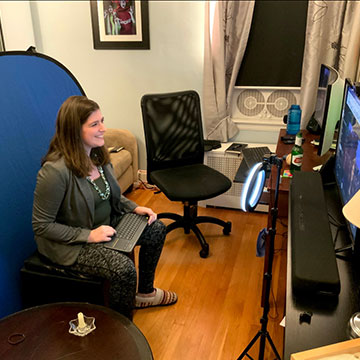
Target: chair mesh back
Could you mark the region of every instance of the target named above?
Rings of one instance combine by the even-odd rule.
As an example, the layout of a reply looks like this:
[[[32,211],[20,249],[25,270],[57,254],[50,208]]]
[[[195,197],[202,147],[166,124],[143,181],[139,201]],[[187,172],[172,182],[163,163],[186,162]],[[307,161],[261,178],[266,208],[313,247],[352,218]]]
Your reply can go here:
[[[204,152],[203,135],[199,96],[194,90],[167,94],[146,95],[142,97],[141,103],[146,144],[147,154],[147,169],[148,173],[152,171],[167,168],[199,163],[203,163]]]

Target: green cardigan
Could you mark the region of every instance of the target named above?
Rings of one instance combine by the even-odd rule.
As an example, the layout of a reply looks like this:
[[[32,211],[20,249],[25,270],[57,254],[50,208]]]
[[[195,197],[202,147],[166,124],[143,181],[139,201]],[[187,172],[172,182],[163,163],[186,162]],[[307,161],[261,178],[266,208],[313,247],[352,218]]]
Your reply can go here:
[[[46,162],[38,173],[34,197],[32,221],[33,229],[39,252],[55,263],[67,266],[75,262],[82,247],[86,242],[93,226],[95,207],[93,193],[86,178],[80,178],[74,175],[66,166],[64,160],[60,159],[54,162]],[[112,209],[111,220],[111,225],[115,226],[122,213],[132,212],[138,205],[121,195],[120,188],[113,173],[112,164],[107,164],[103,169],[111,189],[111,205]]]

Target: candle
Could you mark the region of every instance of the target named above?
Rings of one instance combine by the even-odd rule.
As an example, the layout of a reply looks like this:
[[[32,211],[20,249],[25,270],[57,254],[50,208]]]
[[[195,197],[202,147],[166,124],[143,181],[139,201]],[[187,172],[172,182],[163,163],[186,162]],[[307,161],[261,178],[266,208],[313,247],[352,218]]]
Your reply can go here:
[[[78,315],[78,328],[81,329],[85,328],[86,326],[84,319],[84,316],[82,312],[79,312]]]

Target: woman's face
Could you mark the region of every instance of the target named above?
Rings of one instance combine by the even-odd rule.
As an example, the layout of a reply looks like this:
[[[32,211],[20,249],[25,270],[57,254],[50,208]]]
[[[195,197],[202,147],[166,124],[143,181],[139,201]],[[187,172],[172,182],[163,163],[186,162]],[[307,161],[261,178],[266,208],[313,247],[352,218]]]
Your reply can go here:
[[[81,136],[86,151],[89,155],[92,148],[100,147],[104,145],[104,134],[106,130],[104,123],[104,119],[100,110],[96,110],[90,115],[86,121],[82,126]]]

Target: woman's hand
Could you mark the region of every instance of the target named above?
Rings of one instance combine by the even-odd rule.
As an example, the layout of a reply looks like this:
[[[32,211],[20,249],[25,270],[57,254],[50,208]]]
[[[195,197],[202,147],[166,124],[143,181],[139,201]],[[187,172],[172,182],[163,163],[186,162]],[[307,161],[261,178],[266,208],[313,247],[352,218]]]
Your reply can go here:
[[[152,209],[145,207],[138,206],[132,211],[135,213],[141,215],[146,215],[149,217],[148,222],[149,225],[154,221],[157,219],[157,215]]]
[[[110,241],[112,236],[116,233],[116,230],[110,226],[106,225],[102,225],[97,228],[91,231],[88,238],[88,243],[97,243]]]

